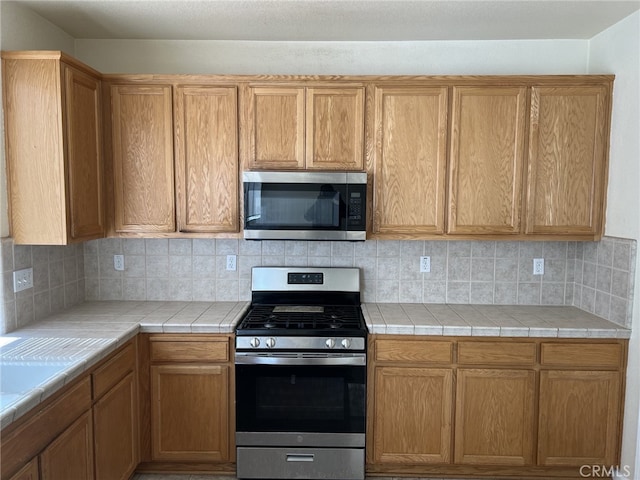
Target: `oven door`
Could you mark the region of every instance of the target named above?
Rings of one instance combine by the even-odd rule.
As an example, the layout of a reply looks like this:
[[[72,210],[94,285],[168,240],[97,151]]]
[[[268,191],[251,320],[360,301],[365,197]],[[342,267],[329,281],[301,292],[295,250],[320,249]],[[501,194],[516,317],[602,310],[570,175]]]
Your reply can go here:
[[[327,360],[316,358],[310,360],[284,356],[280,365],[276,353],[264,358],[247,356],[236,360],[236,428],[238,445],[276,445],[280,444],[342,446],[364,446],[366,391],[365,387],[366,369],[363,353],[361,358],[354,355],[342,362],[336,357]]]

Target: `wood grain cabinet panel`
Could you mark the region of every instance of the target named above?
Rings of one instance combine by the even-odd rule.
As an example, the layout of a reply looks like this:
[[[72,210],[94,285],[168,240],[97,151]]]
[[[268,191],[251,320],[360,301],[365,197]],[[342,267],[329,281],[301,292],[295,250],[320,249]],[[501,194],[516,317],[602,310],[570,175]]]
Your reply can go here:
[[[38,458],[36,457],[26,465],[22,469],[8,480],[39,480],[39,469]]]
[[[237,87],[214,87],[178,86],[176,90],[175,107],[176,170],[178,229],[182,232],[237,232],[239,228],[239,198],[238,187],[239,181],[237,91]]]
[[[419,464],[445,464],[451,462],[453,386],[453,371],[448,369],[378,367],[375,370],[375,386],[374,399],[375,405],[373,453],[374,463]]]
[[[342,88],[307,88],[306,97],[306,168],[311,169],[338,170],[363,170],[364,118],[364,87],[344,87]]]
[[[152,459],[156,461],[194,462],[221,462],[228,461],[230,455],[229,434],[229,367],[224,365],[153,365],[151,369],[152,405],[151,412],[152,446]]]
[[[459,464],[478,465],[533,465],[535,412],[535,374],[533,370],[459,369],[457,373],[455,434],[455,462]]]
[[[134,472],[138,462],[138,398],[136,392],[135,382],[136,376],[130,373],[94,404],[95,475],[97,480],[128,480]]]
[[[305,87],[251,87],[248,105],[248,141],[249,155],[248,164],[251,169],[303,169],[305,162]]]
[[[99,73],[68,58],[59,52],[37,52],[33,55],[16,52],[3,52],[3,84],[9,201],[11,216],[11,234],[16,244],[64,244],[103,237],[105,231],[104,208],[101,82]]]
[[[229,337],[224,336],[220,337],[211,337],[192,335],[157,335],[150,338],[150,356],[152,362],[226,362],[230,360],[230,354]]]
[[[362,86],[337,87],[301,86],[253,86],[249,88],[247,129],[248,167],[254,169],[274,169],[293,170],[310,169],[333,170],[362,170],[364,162],[364,90]]]
[[[526,233],[541,234],[583,234],[598,238],[603,234],[605,188],[607,180],[607,155],[610,111],[608,89],[605,85],[549,87],[534,86],[531,91],[531,102],[528,169]]]
[[[447,88],[405,87],[376,87],[375,92],[374,149],[374,207],[373,230],[374,234],[401,234],[412,235],[444,233],[447,123]]]
[[[541,372],[540,385],[538,464],[548,466],[617,465],[619,452],[621,389],[620,373],[611,371],[577,371],[562,370]]]
[[[431,364],[435,363],[446,364],[450,364],[453,359],[453,342],[445,341],[406,340],[408,339],[398,340],[379,339],[375,341],[375,360],[378,362],[392,362],[416,364],[423,363]]]
[[[40,456],[41,474],[41,480],[64,480],[77,479],[94,480],[93,455],[93,435],[91,417],[91,412],[89,411],[83,415],[44,450]]]
[[[569,344],[557,343],[542,343],[541,348],[541,364],[545,366],[560,367],[582,367],[602,369],[615,369],[620,368],[623,363],[625,356],[624,346],[618,343],[613,344],[601,343],[596,344],[592,343],[573,343]]]
[[[526,111],[526,87],[490,87],[453,87],[451,152],[450,154],[448,234],[514,234],[520,232],[520,221]]]
[[[173,144],[173,115],[171,85],[152,86],[146,85],[111,85],[114,183],[115,225],[116,232],[139,232],[154,233],[175,231],[174,167]]]

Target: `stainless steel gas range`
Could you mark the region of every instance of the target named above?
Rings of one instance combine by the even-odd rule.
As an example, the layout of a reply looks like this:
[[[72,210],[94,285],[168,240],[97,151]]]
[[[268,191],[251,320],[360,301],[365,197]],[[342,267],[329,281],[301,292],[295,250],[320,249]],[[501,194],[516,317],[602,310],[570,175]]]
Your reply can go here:
[[[252,305],[235,331],[237,478],[285,479],[364,479],[365,451],[366,359],[366,328],[360,306],[360,274],[358,268],[303,268],[255,267],[252,272]]]

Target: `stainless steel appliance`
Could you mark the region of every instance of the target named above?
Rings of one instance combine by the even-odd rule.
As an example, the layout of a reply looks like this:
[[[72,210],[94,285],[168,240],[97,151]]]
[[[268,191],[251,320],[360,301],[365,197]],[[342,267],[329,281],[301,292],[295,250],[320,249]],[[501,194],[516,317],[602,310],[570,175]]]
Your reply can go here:
[[[366,361],[366,328],[360,306],[360,277],[358,268],[303,268],[255,267],[252,271],[252,305],[235,330],[237,478],[288,479],[327,479],[364,480],[365,449]]]
[[[243,172],[244,206],[244,239],[285,239],[361,241],[366,239],[366,202],[367,174],[358,172],[256,172]]]

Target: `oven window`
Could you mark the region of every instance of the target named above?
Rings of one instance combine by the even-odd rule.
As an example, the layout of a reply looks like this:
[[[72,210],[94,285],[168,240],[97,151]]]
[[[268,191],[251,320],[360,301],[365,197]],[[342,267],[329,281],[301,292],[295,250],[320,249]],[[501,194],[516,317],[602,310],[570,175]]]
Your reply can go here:
[[[237,431],[266,432],[276,431],[325,432],[336,432],[357,433],[364,432],[366,395],[365,394],[365,368],[349,366],[308,366],[236,365]]]
[[[343,200],[345,185],[315,184],[292,184],[250,183],[245,185],[245,215],[247,228],[274,229],[340,229],[344,223],[345,207]]]

